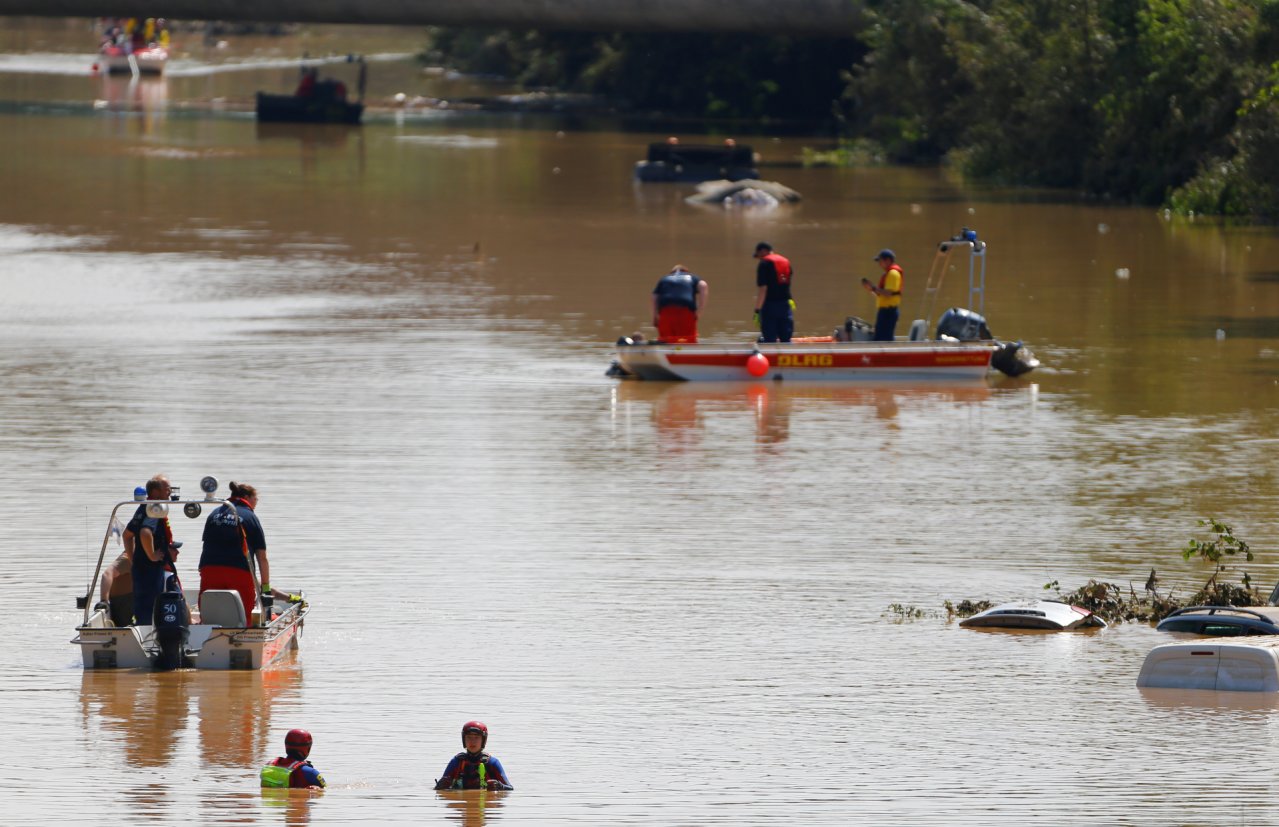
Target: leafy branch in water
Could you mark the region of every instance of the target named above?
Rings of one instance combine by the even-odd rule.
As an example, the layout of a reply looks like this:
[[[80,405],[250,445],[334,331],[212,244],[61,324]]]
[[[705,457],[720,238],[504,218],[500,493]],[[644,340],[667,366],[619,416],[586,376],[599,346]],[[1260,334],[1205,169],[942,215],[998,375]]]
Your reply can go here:
[[[1191,539],[1181,553],[1184,560],[1196,557],[1213,565],[1212,574],[1200,589],[1184,602],[1176,597],[1172,588],[1162,595],[1157,588],[1159,578],[1153,568],[1140,594],[1130,582],[1126,588],[1118,584],[1092,580],[1075,590],[1063,593],[1058,581],[1054,580],[1042,588],[1056,592],[1052,599],[1087,609],[1109,622],[1130,621],[1156,622],[1177,609],[1197,605],[1257,606],[1263,603],[1262,595],[1254,588],[1247,572],[1242,573],[1240,584],[1221,582],[1218,578],[1229,570],[1228,561],[1241,556],[1250,563],[1255,557],[1248,544],[1235,536],[1232,527],[1213,518],[1197,520],[1198,526],[1209,527],[1215,536],[1209,540]],[[944,602],[949,617],[964,617],[992,606],[988,601],[975,602],[965,600],[954,606],[948,601]],[[969,608],[975,609],[967,613],[962,611]]]

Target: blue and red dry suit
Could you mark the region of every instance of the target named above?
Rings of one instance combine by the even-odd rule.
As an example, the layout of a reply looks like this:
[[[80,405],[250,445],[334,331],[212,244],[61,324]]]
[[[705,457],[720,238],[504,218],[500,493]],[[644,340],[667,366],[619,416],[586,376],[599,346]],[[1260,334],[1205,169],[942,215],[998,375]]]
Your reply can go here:
[[[442,777],[436,781],[435,790],[453,789],[481,789],[512,790],[513,788],[499,760],[483,752],[476,754],[460,752],[450,760]]]

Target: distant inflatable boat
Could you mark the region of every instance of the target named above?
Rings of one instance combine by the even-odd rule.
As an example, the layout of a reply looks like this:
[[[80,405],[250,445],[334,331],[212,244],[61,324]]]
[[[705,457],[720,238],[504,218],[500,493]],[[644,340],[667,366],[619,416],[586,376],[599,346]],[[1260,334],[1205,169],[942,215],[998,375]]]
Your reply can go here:
[[[354,103],[343,100],[268,94],[259,92],[256,97],[256,115],[259,122],[270,123],[314,123],[359,124],[364,108],[363,103]]]

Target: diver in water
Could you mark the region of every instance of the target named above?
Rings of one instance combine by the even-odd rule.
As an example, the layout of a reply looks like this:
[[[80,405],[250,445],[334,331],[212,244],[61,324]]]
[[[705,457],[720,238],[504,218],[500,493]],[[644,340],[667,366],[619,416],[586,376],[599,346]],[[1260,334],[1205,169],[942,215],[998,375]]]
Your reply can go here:
[[[277,758],[273,762],[262,768],[260,775],[261,787],[282,788],[319,789],[326,787],[326,782],[317,769],[307,760],[313,744],[312,736],[307,730],[293,729],[288,732],[285,739],[286,756]]]
[[[436,781],[435,790],[463,789],[512,790],[512,786],[499,760],[483,751],[487,743],[488,729],[482,722],[470,721],[462,726],[462,742],[465,749],[450,760],[442,777]]]

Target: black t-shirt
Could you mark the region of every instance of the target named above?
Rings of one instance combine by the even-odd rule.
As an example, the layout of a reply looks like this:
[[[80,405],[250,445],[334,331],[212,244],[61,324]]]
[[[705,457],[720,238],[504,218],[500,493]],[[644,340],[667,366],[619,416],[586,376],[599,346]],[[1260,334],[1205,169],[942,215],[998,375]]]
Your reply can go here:
[[[790,288],[792,273],[789,261],[783,257],[775,253],[760,259],[757,269],[757,286],[767,286],[764,304],[788,303],[791,298]]]
[[[249,563],[244,552],[244,544],[246,540],[250,553],[266,548],[264,533],[260,522],[251,508],[236,501],[233,512],[228,505],[219,506],[207,518],[203,534],[203,546],[199,566],[217,565],[250,570]]]
[[[131,573],[135,580],[147,583],[162,575],[158,573],[165,568],[165,561],[172,556],[169,549],[168,532],[165,518],[153,518],[146,516],[146,505],[140,505],[126,527],[134,536],[134,551],[132,557]],[[153,561],[146,553],[141,537],[142,528],[149,528],[153,534],[154,548],[161,558],[160,562]]]

